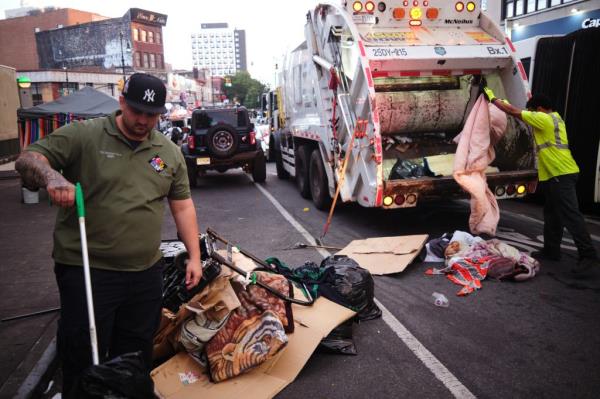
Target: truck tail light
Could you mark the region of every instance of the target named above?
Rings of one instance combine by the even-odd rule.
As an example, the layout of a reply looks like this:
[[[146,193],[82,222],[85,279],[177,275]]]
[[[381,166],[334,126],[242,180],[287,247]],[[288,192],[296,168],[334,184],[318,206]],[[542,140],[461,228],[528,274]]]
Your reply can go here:
[[[407,204],[411,205],[415,203],[417,200],[417,195],[413,193],[411,193],[407,195],[406,200]]]
[[[437,19],[439,15],[439,11],[438,8],[428,8],[426,12],[426,17],[429,19]]]
[[[396,205],[401,206],[404,204],[405,200],[405,196],[403,194],[399,194],[395,197],[394,201]]]
[[[515,194],[516,190],[515,186],[511,184],[512,185],[508,185],[508,187],[506,189],[506,194],[509,196],[513,196]]]
[[[354,1],[353,6],[353,10],[354,12],[358,12],[362,11],[363,7],[363,5],[361,1]]]
[[[465,7],[463,2],[460,1],[456,3],[455,6],[456,11],[461,12],[464,10],[464,6]]]
[[[394,19],[399,20],[403,19],[405,16],[405,9],[403,8],[394,8],[393,11],[393,15]]]
[[[386,206],[388,206],[392,205],[393,201],[393,197],[389,196],[385,196],[383,200],[383,204]]]
[[[531,193],[535,193],[537,188],[537,181],[533,181],[528,184],[528,192]]]
[[[504,186],[498,186],[495,188],[495,192],[496,196],[501,197],[506,193],[506,190]]]
[[[526,193],[527,190],[526,189],[525,185],[521,184],[520,183],[517,187],[517,191],[516,189],[518,195],[522,195]]]
[[[194,150],[195,148],[195,139],[193,135],[189,135],[191,136],[188,136],[187,141],[189,149]]]
[[[253,131],[249,133],[249,142],[251,145],[255,145],[256,143],[256,133]]]
[[[474,2],[468,2],[466,6],[468,12],[473,12],[475,10],[476,6]]]
[[[374,12],[375,6],[374,2],[370,1],[367,1],[365,4],[365,10],[370,13]]]

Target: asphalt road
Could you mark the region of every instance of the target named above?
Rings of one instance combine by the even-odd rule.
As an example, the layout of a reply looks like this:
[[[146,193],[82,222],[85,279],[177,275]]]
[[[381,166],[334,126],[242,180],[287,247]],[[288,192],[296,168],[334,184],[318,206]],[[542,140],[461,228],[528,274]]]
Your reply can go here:
[[[354,340],[358,350],[358,356],[344,356],[316,351],[295,381],[279,394],[279,398],[450,398],[454,397],[503,398],[537,397],[552,398],[596,398],[600,389],[600,292],[570,288],[552,278],[549,273],[567,269],[575,264],[575,252],[566,248],[562,262],[544,262],[541,274],[532,280],[522,283],[485,281],[481,290],[466,297],[455,296],[459,288],[441,276],[428,277],[423,273],[428,266],[420,263],[411,265],[402,273],[390,276],[375,277],[376,297],[384,309],[384,318],[354,325]],[[210,226],[224,237],[262,258],[276,256],[289,265],[300,265],[307,261],[321,262],[323,255],[313,249],[289,250],[296,242],[306,242],[305,238],[262,192],[267,191],[296,222],[312,236],[320,237],[327,214],[316,210],[311,201],[300,198],[293,181],[277,180],[273,164],[268,164],[267,182],[258,187],[240,170],[209,174],[199,179],[199,187],[193,190],[201,231]],[[465,201],[451,201],[391,212],[345,204],[338,207],[324,243],[341,248],[353,240],[370,237],[428,233],[432,237],[457,230],[467,231],[469,208]],[[505,201],[498,234],[525,249],[541,247],[542,224],[540,206],[529,203]],[[2,336],[11,337],[34,332],[36,321],[48,323],[53,316],[43,317],[6,327]],[[46,207],[39,206],[44,229],[29,228],[44,238],[44,252],[48,251],[52,219]],[[445,294],[450,304],[448,308],[435,307],[430,294],[436,291]],[[167,211],[163,240],[176,238],[175,226]],[[58,299],[53,285],[39,299],[54,306]],[[4,359],[15,362],[21,355],[18,348],[6,352],[11,346],[5,344]],[[593,219],[588,226],[599,241],[600,223]],[[40,268],[51,274],[51,260],[45,258]],[[39,304],[21,310],[15,305],[11,312],[38,308]],[[45,397],[52,397],[59,387],[55,385]],[[43,279],[43,285],[53,281],[51,275]],[[5,249],[10,248],[9,237],[5,237]]]
[[[548,273],[566,270],[575,264],[575,252],[566,248],[562,262],[544,262],[541,275],[523,283],[484,281],[481,290],[467,297],[456,297],[457,287],[441,276],[424,276],[426,265],[414,263],[402,273],[391,276],[376,277],[376,297],[389,312],[387,322],[381,319],[355,325],[354,332],[359,355],[349,356],[315,353],[296,380],[278,396],[284,398],[325,397],[329,398],[398,397],[508,397],[587,398],[597,397],[600,390],[600,293],[596,291],[573,289],[555,280]],[[300,265],[307,261],[319,262],[323,256],[313,249],[293,250],[284,249],[305,239],[240,169],[223,174],[211,173],[199,180],[199,187],[193,191],[201,229],[211,226],[222,235],[262,258],[276,256],[291,265]],[[344,204],[337,209],[325,244],[342,247],[356,238],[427,233],[432,237],[457,230],[467,231],[469,208],[463,200],[392,212]],[[499,228],[500,234],[525,248],[540,248],[542,232],[541,211],[538,205],[519,202],[502,202],[503,212]],[[277,180],[273,165],[269,163],[267,182],[262,185],[304,229],[317,238],[321,234],[326,214],[315,209],[310,201],[300,197],[293,182]],[[431,295],[435,291],[444,293],[451,303],[447,309],[433,306]],[[165,239],[174,237],[174,225],[168,219]],[[597,222],[589,225],[592,233],[599,236]]]

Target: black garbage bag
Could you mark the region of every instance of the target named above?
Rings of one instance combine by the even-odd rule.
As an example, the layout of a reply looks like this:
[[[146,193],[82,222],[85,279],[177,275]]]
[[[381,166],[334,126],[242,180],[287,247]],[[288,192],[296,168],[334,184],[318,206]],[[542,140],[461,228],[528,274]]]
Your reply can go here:
[[[344,255],[333,255],[324,259],[320,265],[321,269],[334,268],[333,278],[328,280],[325,287],[320,287],[321,294],[331,300],[341,305],[349,308],[357,312],[357,316],[360,321],[370,320],[380,317],[382,313],[374,301],[374,281],[372,276],[369,271],[359,266],[357,262],[350,258]]]
[[[158,398],[154,393],[154,385],[148,371],[144,365],[141,351],[124,354],[102,364],[91,366],[83,372],[73,389],[69,397],[81,399],[122,399],[126,398],[131,399],[135,399]]]
[[[337,326],[328,336],[321,340],[319,348],[328,352],[330,352],[348,355],[357,355],[357,351],[353,339],[353,327],[354,321],[351,319]]]

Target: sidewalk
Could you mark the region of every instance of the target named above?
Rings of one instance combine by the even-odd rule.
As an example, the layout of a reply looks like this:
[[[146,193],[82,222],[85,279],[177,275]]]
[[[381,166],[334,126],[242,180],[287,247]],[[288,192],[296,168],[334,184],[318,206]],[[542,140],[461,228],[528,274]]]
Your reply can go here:
[[[5,163],[0,170],[0,219],[2,223],[0,234],[0,274],[2,278],[0,282],[0,315],[1,319],[43,310],[59,306],[59,298],[54,277],[51,255],[52,245],[52,234],[57,208],[49,206],[45,192],[40,190],[40,203],[26,205],[21,203],[21,182],[14,171],[14,166]],[[54,338],[58,313],[51,313],[0,323],[0,397],[14,397],[28,377]],[[34,379],[29,377],[28,384]]]

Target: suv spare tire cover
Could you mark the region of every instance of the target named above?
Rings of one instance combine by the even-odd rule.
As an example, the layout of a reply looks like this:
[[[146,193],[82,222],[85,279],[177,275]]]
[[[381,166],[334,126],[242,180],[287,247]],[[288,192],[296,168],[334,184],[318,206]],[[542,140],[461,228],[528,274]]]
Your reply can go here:
[[[208,136],[208,147],[211,154],[218,158],[226,158],[232,156],[237,151],[239,144],[239,138],[235,129],[229,125],[223,124],[217,124],[209,129],[207,136]]]

